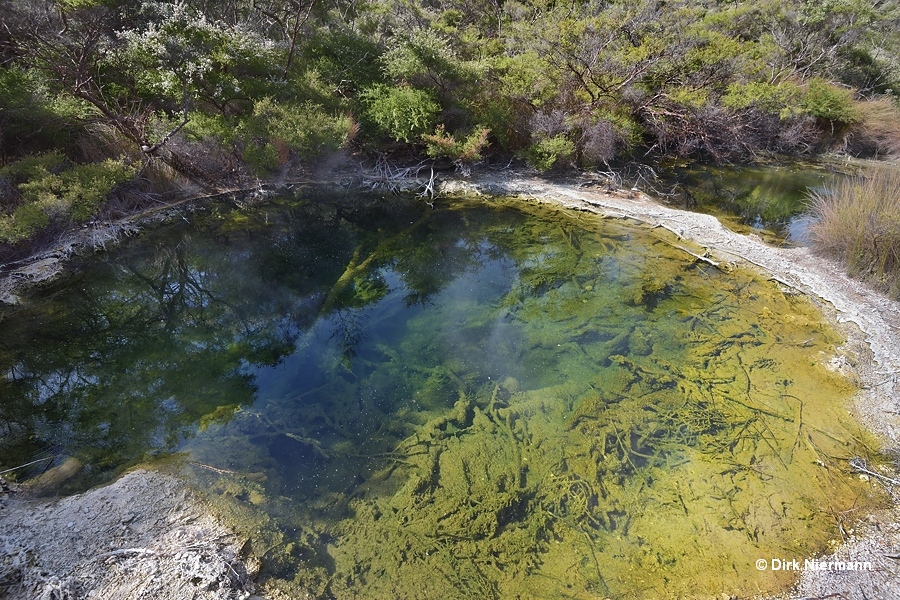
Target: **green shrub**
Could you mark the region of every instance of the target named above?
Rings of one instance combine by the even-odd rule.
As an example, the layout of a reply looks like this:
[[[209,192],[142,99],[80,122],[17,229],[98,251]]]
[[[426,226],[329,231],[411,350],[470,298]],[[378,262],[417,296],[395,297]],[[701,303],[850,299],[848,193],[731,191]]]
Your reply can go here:
[[[76,165],[57,174],[45,170],[19,186],[24,202],[40,205],[52,216],[68,216],[77,222],[89,219],[103,203],[114,186],[128,180],[134,175],[135,168],[120,161],[106,160],[102,162]]]
[[[457,81],[464,77],[462,61],[456,56],[447,39],[435,30],[417,30],[405,35],[396,36],[395,41],[380,58],[384,72],[391,79],[427,87],[439,82],[439,86],[451,81]]]
[[[42,177],[51,171],[61,171],[66,167],[68,160],[61,153],[55,152],[49,152],[47,153],[27,156],[0,169],[0,177],[6,177],[12,180],[16,184],[20,184],[38,177]]]
[[[379,58],[383,51],[382,45],[364,33],[348,27],[342,28],[316,28],[310,37],[308,46],[304,50],[308,65],[329,81],[332,86],[342,88],[351,87],[355,89],[369,86],[382,79],[381,64]]]
[[[251,171],[259,175],[264,175],[275,171],[283,163],[282,158],[276,147],[270,142],[266,140],[254,140],[245,144],[242,155],[243,161],[249,166]]]
[[[77,137],[83,127],[78,121],[87,113],[84,102],[67,96],[53,96],[46,88],[46,84],[40,81],[34,72],[9,68],[0,67],[0,157],[8,158],[32,152],[39,152],[52,148],[72,148]]]
[[[837,124],[844,125],[853,123],[859,119],[860,115],[853,101],[853,95],[850,90],[833,85],[820,78],[815,78],[809,81],[805,95],[800,103],[803,110],[815,118]]]
[[[734,83],[728,86],[726,94],[722,98],[722,105],[732,109],[739,109],[756,108],[772,114],[777,114],[783,119],[787,119],[799,110],[798,104],[803,96],[802,90],[795,84],[791,82],[772,84],[765,82],[750,82],[748,83]]]
[[[525,157],[529,165],[541,172],[545,172],[551,169],[571,160],[575,152],[575,146],[573,142],[563,134],[561,134],[551,137],[545,138],[527,148],[525,153]]]
[[[420,139],[422,135],[433,130],[440,113],[440,106],[430,93],[423,90],[407,87],[393,87],[382,85],[376,85],[363,91],[360,95],[364,108],[364,118],[375,130],[376,135],[407,143]]]
[[[900,167],[883,166],[875,168],[867,174],[845,179],[822,191],[810,192],[811,211],[816,220],[811,230],[814,247],[842,260],[851,275],[868,279],[889,292],[896,298],[900,298]]]
[[[5,216],[0,231],[0,239],[9,242],[16,242],[31,236],[54,220],[60,221],[67,219],[77,222],[85,221],[98,212],[115,186],[132,178],[136,169],[120,160],[113,160],[68,166],[64,157],[56,153],[27,157],[0,170],[0,176],[9,178],[16,186],[19,196],[16,208],[11,215]]]
[[[194,141],[202,141],[206,139],[212,139],[229,145],[234,141],[236,133],[235,124],[233,120],[219,114],[207,114],[197,111],[192,114],[187,124],[182,130],[183,135]]]
[[[26,239],[45,227],[49,224],[50,219],[44,207],[38,204],[34,203],[19,206],[6,224],[6,228],[0,228],[4,235],[4,241],[15,242]]]
[[[280,103],[271,98],[263,98],[255,103],[252,114],[237,129],[237,138],[243,142],[243,159],[258,173],[272,171],[285,162],[291,152],[303,159],[309,159],[344,146],[353,134],[354,124],[349,117],[331,115],[321,106],[308,101],[302,104]]]
[[[491,139],[502,151],[514,151],[521,145],[527,125],[525,117],[528,113],[524,110],[525,104],[497,95],[492,95],[488,90],[473,99],[467,107],[472,121],[482,125],[491,132]]]
[[[285,143],[298,155],[304,159],[312,158],[327,152],[336,150],[346,144],[352,132],[353,124],[349,117],[329,115],[321,106],[308,102],[299,105],[279,104],[268,97],[255,104],[252,118],[258,122],[264,123],[270,136]]]

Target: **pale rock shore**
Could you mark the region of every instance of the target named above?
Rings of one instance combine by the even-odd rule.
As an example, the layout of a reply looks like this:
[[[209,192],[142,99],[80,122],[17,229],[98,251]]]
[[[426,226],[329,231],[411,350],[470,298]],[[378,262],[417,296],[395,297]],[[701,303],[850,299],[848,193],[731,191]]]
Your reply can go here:
[[[13,600],[136,599],[175,600],[251,600],[258,563],[243,552],[244,542],[212,514],[182,480],[156,471],[139,469],[130,472],[111,484],[81,494],[49,501],[35,498],[26,490],[0,496],[0,596]]]

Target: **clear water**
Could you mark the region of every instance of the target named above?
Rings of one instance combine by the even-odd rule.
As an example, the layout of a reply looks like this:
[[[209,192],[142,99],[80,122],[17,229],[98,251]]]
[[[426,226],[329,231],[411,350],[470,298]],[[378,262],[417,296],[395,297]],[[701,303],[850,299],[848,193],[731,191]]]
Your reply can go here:
[[[740,595],[785,589],[795,574],[756,570],[756,559],[812,557],[840,537],[838,524],[880,501],[876,489],[849,473],[848,458],[869,455],[867,439],[844,410],[853,386],[825,367],[839,339],[809,302],[747,272],[719,272],[669,244],[662,233],[588,215],[513,202],[447,201],[431,209],[408,198],[289,198],[249,211],[219,210],[146,235],[123,248],[87,261],[77,276],[42,292],[0,318],[0,470],[38,459],[47,461],[15,473],[43,492],[71,492],[106,480],[127,466],[156,460],[191,477],[252,536],[268,577],[289,594],[341,598],[623,598]]]
[[[695,164],[660,168],[663,185],[674,192],[670,202],[682,208],[713,214],[733,229],[743,232],[754,232],[773,242],[808,246],[808,229],[810,222],[808,211],[808,194],[810,190],[820,190],[852,170],[848,164],[795,164],[743,166],[739,167]]]

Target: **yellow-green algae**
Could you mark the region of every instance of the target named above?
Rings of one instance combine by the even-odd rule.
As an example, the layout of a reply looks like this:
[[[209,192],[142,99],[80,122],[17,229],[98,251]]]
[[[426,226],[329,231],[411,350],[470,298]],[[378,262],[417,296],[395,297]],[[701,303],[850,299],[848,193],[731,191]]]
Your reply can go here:
[[[332,375],[316,388],[260,403],[232,419],[295,448],[314,474],[294,485],[270,488],[270,500],[254,496],[289,532],[266,556],[287,589],[340,598],[645,598],[741,596],[785,590],[797,573],[756,569],[756,559],[810,559],[840,538],[839,526],[878,501],[877,491],[851,474],[847,460],[868,454],[871,443],[845,410],[854,387],[826,366],[840,339],[808,300],[744,270],[723,274],[647,230],[576,213],[528,206],[530,215],[484,229],[485,247],[502,243],[505,256],[517,266],[513,283],[496,302],[482,303],[465,296],[414,314],[397,344],[374,344],[363,353],[331,358]],[[368,295],[374,275],[357,265],[386,263],[360,249],[351,262],[353,288]],[[509,373],[486,378],[474,347],[510,357]],[[391,414],[361,438],[358,424],[380,411]],[[251,457],[254,450],[237,434],[227,444],[233,453]],[[193,453],[212,462],[223,447],[200,444]],[[397,250],[408,230],[372,251]],[[387,390],[410,395],[409,403],[390,402]],[[277,465],[262,462],[266,477],[278,479]]]

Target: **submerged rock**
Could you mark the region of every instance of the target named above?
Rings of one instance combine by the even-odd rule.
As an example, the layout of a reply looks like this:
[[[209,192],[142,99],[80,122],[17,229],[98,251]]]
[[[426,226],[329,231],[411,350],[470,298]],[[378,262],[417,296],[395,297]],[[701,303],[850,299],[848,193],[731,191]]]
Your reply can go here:
[[[34,495],[41,496],[48,496],[54,494],[68,481],[77,476],[83,467],[83,463],[78,459],[74,457],[66,457],[61,463],[49,469],[29,483],[29,489]]]

